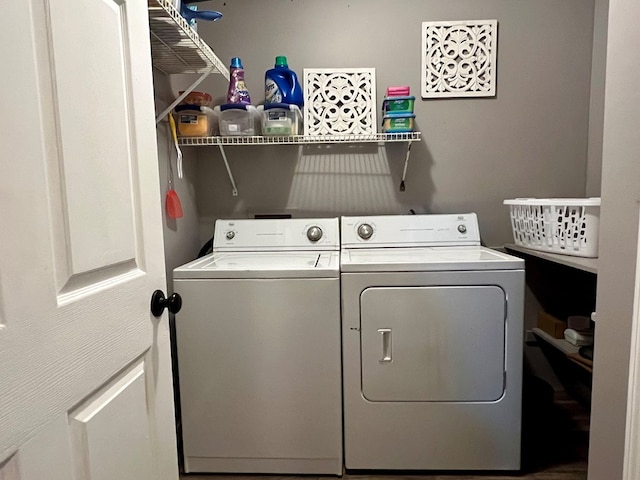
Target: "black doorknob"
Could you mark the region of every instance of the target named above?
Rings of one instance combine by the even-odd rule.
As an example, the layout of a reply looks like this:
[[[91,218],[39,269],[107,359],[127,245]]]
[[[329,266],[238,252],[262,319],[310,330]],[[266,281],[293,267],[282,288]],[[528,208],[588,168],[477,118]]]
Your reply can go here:
[[[180,295],[174,292],[169,298],[165,298],[164,294],[161,290],[157,290],[152,294],[151,301],[151,312],[156,317],[160,317],[166,307],[171,313],[177,313],[180,311],[182,304],[182,299]]]

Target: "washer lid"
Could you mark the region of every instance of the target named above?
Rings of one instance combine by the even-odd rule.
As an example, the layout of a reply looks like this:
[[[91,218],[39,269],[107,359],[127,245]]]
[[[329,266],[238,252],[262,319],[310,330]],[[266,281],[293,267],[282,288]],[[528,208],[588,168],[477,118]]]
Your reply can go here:
[[[208,255],[175,269],[173,274],[174,278],[280,278],[300,278],[339,277],[339,252],[223,252]]]
[[[358,249],[343,249],[341,256],[341,272],[385,272],[408,271],[454,271],[524,269],[524,260],[501,252],[484,247],[429,247]]]

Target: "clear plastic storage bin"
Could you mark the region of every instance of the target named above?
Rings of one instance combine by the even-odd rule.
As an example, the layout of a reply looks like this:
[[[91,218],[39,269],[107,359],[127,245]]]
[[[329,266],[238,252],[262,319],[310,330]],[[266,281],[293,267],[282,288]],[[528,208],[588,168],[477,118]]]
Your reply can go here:
[[[258,109],[261,119],[262,134],[268,136],[278,135],[287,136],[301,134],[302,130],[301,126],[302,120],[301,112],[298,106],[291,104],[274,103],[258,106]]]
[[[214,123],[214,114],[212,109],[205,106],[189,105],[176,106],[177,126],[178,134],[183,137],[204,137],[212,134]]]
[[[258,114],[256,107],[246,104],[226,104],[217,106],[214,110],[218,120],[219,131],[221,136],[251,136],[259,134],[257,127]]]
[[[505,200],[504,204],[510,206],[510,216],[514,239],[516,245],[536,250],[568,255],[594,258],[598,256],[598,245],[600,198],[554,198],[548,199],[526,198],[520,198],[511,200]]]

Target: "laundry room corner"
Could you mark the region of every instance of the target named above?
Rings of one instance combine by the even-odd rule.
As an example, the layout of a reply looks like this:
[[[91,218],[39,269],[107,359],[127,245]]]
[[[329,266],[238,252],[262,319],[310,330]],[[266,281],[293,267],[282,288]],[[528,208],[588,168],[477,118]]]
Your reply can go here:
[[[161,194],[166,275],[169,293],[173,291],[172,282],[172,272],[174,268],[194,258],[200,248],[199,235],[199,220],[195,185],[198,174],[197,152],[192,149],[182,149],[180,162],[167,116],[156,124],[158,160],[160,177],[159,184]],[[156,111],[161,112],[174,100],[176,93],[187,81],[179,76],[170,77],[154,70],[154,83]],[[169,194],[172,189],[175,196],[172,200],[179,202],[182,215],[176,218],[171,213],[168,202],[172,201]]]
[[[305,69],[362,67],[375,70],[375,99],[382,100],[389,86],[408,84],[416,97],[414,131],[419,134],[414,142],[340,143],[325,140],[324,144],[267,141],[267,136],[220,135],[182,140],[186,179],[176,188],[185,207],[185,218],[165,225],[168,279],[174,267],[192,260],[212,237],[216,222],[237,219],[288,218],[294,219],[376,215],[441,214],[477,214],[481,246],[499,250],[513,239],[506,198],[529,197],[581,197],[588,193],[598,195],[598,103],[602,96],[597,79],[603,66],[595,46],[594,19],[594,1],[577,0],[516,4],[499,0],[451,2],[410,0],[399,6],[380,0],[329,1],[316,3],[300,0],[272,0],[267,8],[261,0],[234,2],[212,1],[201,7],[218,9],[222,17],[214,22],[198,21],[198,34],[228,67],[241,57],[245,85],[257,107],[265,101],[265,75],[279,55],[286,55],[290,66],[302,79]],[[481,19],[497,19],[495,96],[432,98],[421,96],[420,29],[423,22]],[[532,334],[542,304],[527,285],[524,298],[523,351],[526,381],[541,389],[523,391],[534,402],[565,389]],[[222,75],[209,75],[197,88],[212,95],[212,105],[224,105],[231,82]],[[167,103],[183,86],[174,75],[170,82],[160,83]],[[384,34],[394,25],[394,37]],[[506,464],[515,465],[515,453]],[[544,434],[534,442],[545,443]],[[196,216],[186,219],[188,209]]]

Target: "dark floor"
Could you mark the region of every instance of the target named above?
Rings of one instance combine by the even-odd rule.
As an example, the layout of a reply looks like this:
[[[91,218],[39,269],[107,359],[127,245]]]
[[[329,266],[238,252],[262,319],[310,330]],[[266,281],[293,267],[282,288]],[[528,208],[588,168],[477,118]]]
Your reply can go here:
[[[523,431],[522,470],[518,472],[369,472],[347,472],[342,478],[346,480],[519,480],[585,480],[587,475],[588,438],[589,432],[589,412],[586,408],[564,392],[554,392],[544,383],[537,385],[533,383],[525,393],[525,400],[523,408]],[[184,480],[318,480],[328,480],[334,477],[257,475],[188,474],[180,477]]]

